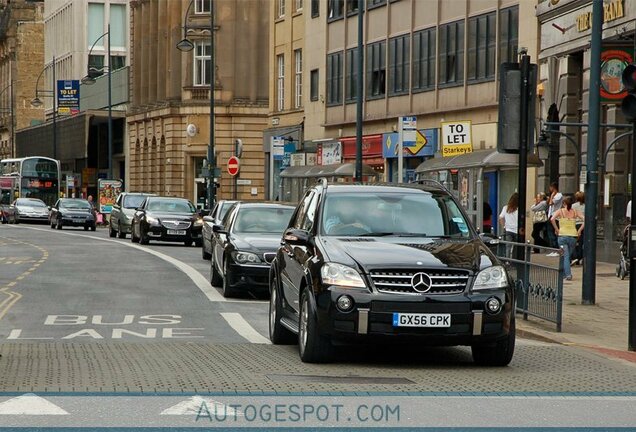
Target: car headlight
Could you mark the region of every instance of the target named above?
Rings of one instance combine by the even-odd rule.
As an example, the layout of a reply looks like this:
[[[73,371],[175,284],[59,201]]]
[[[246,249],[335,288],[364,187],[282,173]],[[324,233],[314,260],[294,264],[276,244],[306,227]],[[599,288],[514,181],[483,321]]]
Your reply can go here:
[[[358,271],[350,267],[341,264],[333,263],[325,263],[321,269],[321,276],[324,284],[349,287],[366,288],[366,285]]]
[[[203,219],[199,218],[195,220],[193,224],[194,226],[198,227],[203,225]]]
[[[159,224],[159,220],[153,217],[147,216],[146,218],[146,222],[149,224],[153,225],[157,225]]]
[[[233,260],[240,264],[247,264],[247,263],[251,264],[260,263],[261,261],[259,257],[255,253],[236,251],[232,253]]]
[[[491,266],[479,272],[476,277],[473,286],[473,290],[482,290],[489,289],[504,288],[508,286],[508,278],[505,269],[501,266]]]

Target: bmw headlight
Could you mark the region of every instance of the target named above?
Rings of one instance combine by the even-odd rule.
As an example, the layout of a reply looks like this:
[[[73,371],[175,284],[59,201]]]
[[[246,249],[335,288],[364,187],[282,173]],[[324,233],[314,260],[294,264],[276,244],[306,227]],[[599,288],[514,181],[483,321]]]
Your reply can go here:
[[[479,272],[476,277],[473,286],[473,290],[482,290],[489,289],[504,288],[508,286],[508,278],[505,269],[501,266],[491,266]]]
[[[159,220],[156,218],[149,216],[146,217],[146,222],[151,225],[157,225],[159,224]]]
[[[203,219],[201,218],[196,219],[193,223],[193,224],[195,227],[199,227],[203,225]]]
[[[321,275],[323,283],[329,285],[333,285],[349,287],[365,288],[366,286],[360,274],[355,269],[341,264],[333,263],[325,263],[321,269]]]
[[[233,260],[239,264],[253,264],[260,263],[261,261],[257,254],[248,252],[236,251],[232,253]]]

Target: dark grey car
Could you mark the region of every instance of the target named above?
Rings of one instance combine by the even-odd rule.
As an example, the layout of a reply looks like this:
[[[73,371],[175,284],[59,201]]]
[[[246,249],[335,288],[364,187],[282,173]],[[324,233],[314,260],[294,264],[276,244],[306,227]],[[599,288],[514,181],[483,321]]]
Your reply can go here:
[[[239,202],[234,200],[219,200],[214,207],[211,213],[203,218],[204,223],[202,229],[202,258],[205,260],[210,260],[212,252],[211,241],[213,234],[212,227],[215,225],[220,225],[222,220],[234,203]]]
[[[140,193],[134,193],[122,192],[117,198],[116,202],[113,206],[110,216],[109,227],[109,234],[111,238],[117,236],[122,239],[125,239],[127,234],[131,232],[131,224],[135,211],[143,202],[147,196],[155,196],[154,194]]]

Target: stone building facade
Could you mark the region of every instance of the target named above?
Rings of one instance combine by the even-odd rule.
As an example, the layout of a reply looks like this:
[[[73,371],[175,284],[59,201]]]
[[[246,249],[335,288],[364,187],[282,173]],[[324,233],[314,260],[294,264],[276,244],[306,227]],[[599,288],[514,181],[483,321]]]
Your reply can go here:
[[[131,2],[131,35],[132,57],[131,80],[131,106],[127,115],[129,156],[129,190],[150,192],[187,198],[201,206],[206,192],[202,169],[209,139],[210,115],[210,79],[208,71],[210,59],[210,7],[215,17],[214,47],[215,79],[214,85],[216,166],[221,169],[217,199],[230,198],[235,195],[234,181],[227,173],[227,160],[233,153],[235,139],[242,139],[243,147],[239,176],[242,184],[237,187],[236,196],[241,199],[259,199],[264,197],[262,138],[267,121],[268,103],[268,24],[270,0],[186,1],[141,0]],[[193,42],[194,50],[187,52],[178,51],[176,44],[184,38],[184,23],[187,28],[187,38]]]
[[[44,1],[33,1],[19,0],[9,1],[5,0],[0,3],[0,159],[16,156],[15,141],[15,131],[27,127],[33,122],[40,122],[44,120],[43,110],[34,108],[30,105],[30,101],[35,95],[36,78],[43,68],[44,56],[44,24],[43,19]]]

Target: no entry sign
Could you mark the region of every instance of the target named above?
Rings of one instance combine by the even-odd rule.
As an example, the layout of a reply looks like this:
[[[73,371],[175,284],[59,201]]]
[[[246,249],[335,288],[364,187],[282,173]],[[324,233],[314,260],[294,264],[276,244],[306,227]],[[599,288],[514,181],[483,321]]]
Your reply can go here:
[[[240,163],[239,160],[240,159],[235,156],[233,156],[228,159],[227,168],[228,173],[232,176],[236,176],[238,174],[239,170]]]

